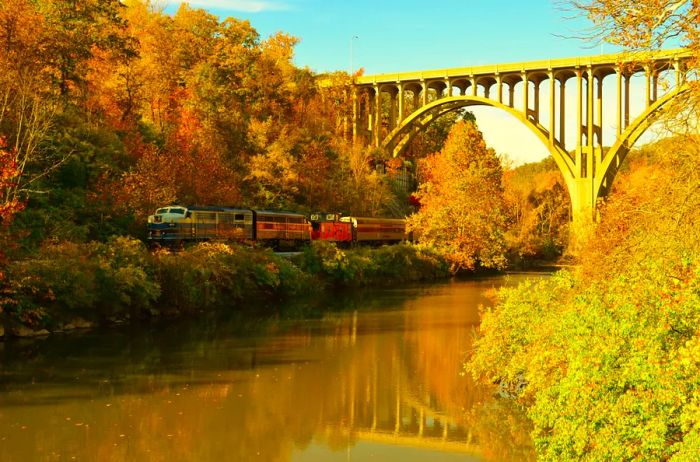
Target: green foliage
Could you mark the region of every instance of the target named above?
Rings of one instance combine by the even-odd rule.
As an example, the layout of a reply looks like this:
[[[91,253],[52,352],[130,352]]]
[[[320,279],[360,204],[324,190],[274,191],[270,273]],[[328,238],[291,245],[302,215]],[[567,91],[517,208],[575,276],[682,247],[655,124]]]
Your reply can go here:
[[[69,242],[44,245],[33,258],[13,263],[9,269],[9,291],[12,302],[4,307],[5,313],[18,322],[30,327],[58,328],[76,318],[97,321],[126,319],[133,315],[141,315],[159,295],[159,285],[153,279],[153,270],[150,258],[142,242],[117,236],[106,243],[77,244]]]
[[[215,307],[231,308],[246,300],[255,300],[268,297],[280,297],[301,294],[310,289],[309,278],[287,260],[277,256],[268,250],[263,251],[244,247],[204,243],[177,253],[162,251],[156,254],[157,277],[162,286],[162,294],[156,308],[164,314],[201,311]]]
[[[354,287],[385,283],[409,282],[442,278],[449,276],[449,266],[445,258],[432,248],[424,246],[408,244],[384,246],[375,249],[364,247],[348,250],[340,249],[332,242],[316,241],[304,251],[299,260],[300,267],[305,271],[320,278],[324,282],[335,287]]]
[[[160,285],[154,278],[154,268],[152,258],[147,252],[142,242],[127,237],[113,237],[105,244],[96,244],[97,285],[96,289],[97,309],[101,317],[116,318],[124,317],[127,313],[134,318],[140,317],[147,312],[151,305],[160,296]]]
[[[476,379],[499,384],[502,394],[515,398],[526,410],[534,425],[534,438],[539,458],[547,461],[588,460],[671,461],[694,460],[700,452],[700,330],[700,234],[697,226],[700,219],[699,176],[696,165],[700,147],[697,137],[685,137],[663,145],[653,168],[639,165],[618,180],[618,190],[603,207],[602,220],[581,256],[581,265],[570,272],[562,272],[544,281],[502,291],[499,305],[484,312],[474,355],[466,366]]]
[[[11,323],[37,329],[57,330],[77,319],[101,323],[157,316],[170,316],[219,309],[238,309],[244,305],[261,301],[307,295],[320,286],[357,287],[366,285],[418,281],[449,276],[447,261],[432,249],[411,245],[385,246],[377,249],[363,248],[345,251],[328,242],[316,242],[301,255],[296,263],[274,254],[271,250],[212,243],[200,244],[178,252],[161,250],[151,255],[140,241],[125,237],[115,237],[104,243],[93,242],[85,244],[66,242],[44,245],[33,257],[10,264],[7,284],[0,293],[0,311]]]
[[[696,330],[700,317],[700,268],[697,261],[672,268],[664,261],[649,260],[630,265],[625,273],[587,287],[572,274],[562,273],[542,282],[504,291],[499,307],[485,313],[475,354],[468,367],[478,378],[500,383],[501,387],[528,407],[528,414],[535,424],[535,444],[542,460],[668,460],[675,452],[700,449],[692,440],[685,442],[685,435],[695,433],[700,422],[696,411],[700,394],[700,342]],[[673,279],[665,272],[670,269],[681,278]]]

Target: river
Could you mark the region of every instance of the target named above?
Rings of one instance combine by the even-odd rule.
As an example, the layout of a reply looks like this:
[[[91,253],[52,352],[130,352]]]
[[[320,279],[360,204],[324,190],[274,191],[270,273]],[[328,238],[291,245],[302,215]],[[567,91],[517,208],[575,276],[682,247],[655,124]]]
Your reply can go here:
[[[462,373],[461,366],[479,319],[479,305],[488,305],[494,288],[523,279],[525,274],[411,287],[375,290],[343,295],[317,308],[286,306],[281,314],[255,317],[236,313],[146,326],[87,332],[18,342],[0,347],[0,461],[7,461],[320,461],[525,461],[534,459],[527,421],[510,402],[493,398],[493,390],[480,388]]]

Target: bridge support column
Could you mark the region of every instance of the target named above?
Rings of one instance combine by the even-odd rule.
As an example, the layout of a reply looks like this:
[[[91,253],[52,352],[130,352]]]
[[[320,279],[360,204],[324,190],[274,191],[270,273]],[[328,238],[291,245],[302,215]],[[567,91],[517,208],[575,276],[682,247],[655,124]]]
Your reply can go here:
[[[652,75],[651,77],[652,70],[651,72],[651,67],[647,65],[644,67],[645,71],[645,84],[646,82],[645,90],[645,108],[648,108],[651,104],[651,87],[652,81],[651,83]]]
[[[502,77],[500,74],[496,74],[497,97],[497,103],[502,103],[503,96],[502,85]]]
[[[405,98],[404,87],[403,83],[399,83],[398,86],[398,124],[402,123],[404,119],[404,102]]]
[[[378,85],[375,88],[375,107],[374,111],[375,117],[373,123],[373,138],[375,147],[379,147],[381,143],[382,139],[382,116],[381,93],[381,89]]]
[[[617,110],[616,114],[617,114],[616,122],[617,128],[617,137],[619,137],[623,130],[622,126],[623,122],[622,103],[622,71],[619,65],[616,69],[616,84],[617,102],[616,106]]]
[[[549,141],[552,146],[555,140],[555,128],[556,130],[555,121],[555,100],[556,96],[555,91],[555,80],[553,72],[551,70],[548,72],[549,86],[549,99],[550,97],[549,106],[550,119],[549,122]]]
[[[397,124],[396,116],[397,96],[396,92],[392,91],[390,94],[389,118],[388,123],[388,128],[389,132],[395,128]]]
[[[523,89],[523,110],[526,120],[529,120],[528,113],[529,115],[529,84],[528,77],[526,72],[522,72],[521,77],[522,75]]]
[[[596,199],[594,189],[595,178],[591,177],[585,178],[576,178],[568,183],[569,193],[571,201],[572,222],[571,225],[568,252],[576,256],[587,244],[596,223]],[[587,152],[589,147],[584,147],[583,158],[592,158],[595,154],[592,152]]]
[[[566,104],[565,106],[566,98],[566,81],[564,77],[559,80],[560,87],[559,112],[559,140],[560,144],[564,147],[566,144]]]
[[[515,91],[514,84],[508,84],[509,96],[509,101],[508,105],[510,108],[514,108],[514,93]]]

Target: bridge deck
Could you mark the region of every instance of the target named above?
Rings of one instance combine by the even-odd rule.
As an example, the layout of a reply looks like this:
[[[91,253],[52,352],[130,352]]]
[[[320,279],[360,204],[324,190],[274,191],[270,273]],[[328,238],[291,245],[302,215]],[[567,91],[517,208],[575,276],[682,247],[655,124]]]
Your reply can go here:
[[[486,65],[393,73],[388,73],[360,76],[355,79],[355,84],[359,86],[403,82],[418,81],[432,79],[487,76],[492,75],[528,72],[527,73],[571,70],[582,67],[607,65],[614,66],[618,64],[649,61],[659,61],[690,58],[691,54],[687,49],[672,49],[653,52],[644,52],[605,54],[582,57],[576,57]],[[611,72],[615,71],[611,67]]]

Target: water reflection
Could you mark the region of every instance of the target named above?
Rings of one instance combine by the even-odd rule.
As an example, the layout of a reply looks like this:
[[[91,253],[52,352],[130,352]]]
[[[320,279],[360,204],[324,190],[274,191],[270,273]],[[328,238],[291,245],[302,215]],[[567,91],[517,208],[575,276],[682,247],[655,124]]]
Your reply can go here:
[[[200,461],[425,460],[528,460],[533,458],[526,424],[508,403],[491,400],[491,391],[480,389],[460,373],[464,353],[469,349],[472,330],[478,321],[478,303],[489,303],[483,291],[503,283],[500,278],[344,296],[330,313],[313,320],[285,319],[285,315],[255,320],[240,314],[156,327],[87,334],[22,343],[0,350],[0,460]],[[310,314],[309,308],[289,307],[285,312]]]

